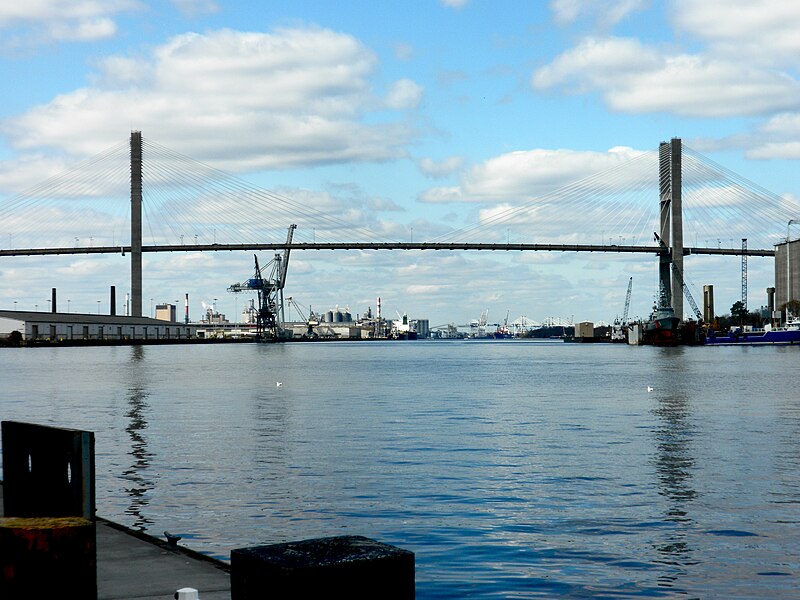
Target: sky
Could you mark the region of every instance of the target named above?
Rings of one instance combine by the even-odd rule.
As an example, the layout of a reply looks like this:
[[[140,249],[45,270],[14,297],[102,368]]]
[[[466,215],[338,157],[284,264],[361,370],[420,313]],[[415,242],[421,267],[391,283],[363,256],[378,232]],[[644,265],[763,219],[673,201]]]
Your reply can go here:
[[[800,6],[780,0],[602,0],[515,1],[419,0],[413,2],[164,0],[34,0],[0,5],[0,216],[0,248],[34,245],[2,207],[19,194],[126,140],[135,129],[147,140],[310,207],[313,214],[335,215],[392,241],[424,241],[479,224],[497,214],[649,151],[672,137],[777,196],[795,201],[800,195],[797,161],[800,156]],[[323,312],[338,306],[363,315],[381,297],[384,316],[429,319],[431,325],[465,324],[487,310],[490,322],[555,318],[609,322],[622,313],[628,281],[634,278],[630,316],[647,316],[657,291],[656,260],[652,255],[375,251],[293,252],[285,292],[302,306]],[[57,287],[60,311],[107,312],[108,286],[115,285],[119,302],[131,286],[126,256],[0,258],[0,307],[48,311],[51,287]],[[192,320],[210,303],[233,319],[250,297],[227,293],[227,286],[252,276],[252,253],[181,253],[144,256],[144,309],[189,295]],[[687,278],[701,295],[703,284],[714,284],[718,314],[741,298],[741,265],[738,257],[688,257],[685,266]],[[618,234],[616,229],[579,224],[581,213],[551,206],[538,217],[558,225],[559,239],[599,243]],[[103,212],[85,217],[85,228],[74,230],[75,243],[119,243],[125,228]],[[752,308],[766,303],[765,287],[775,284],[772,259],[750,258],[748,265],[748,303]],[[523,219],[480,231],[488,241],[530,241],[533,229]],[[687,235],[687,244],[740,245],[733,223]],[[63,212],[48,209],[23,229],[46,235],[65,219]],[[297,238],[311,241],[307,221],[298,228]],[[774,222],[773,236],[787,231],[787,222]],[[747,205],[731,219],[747,218]]]

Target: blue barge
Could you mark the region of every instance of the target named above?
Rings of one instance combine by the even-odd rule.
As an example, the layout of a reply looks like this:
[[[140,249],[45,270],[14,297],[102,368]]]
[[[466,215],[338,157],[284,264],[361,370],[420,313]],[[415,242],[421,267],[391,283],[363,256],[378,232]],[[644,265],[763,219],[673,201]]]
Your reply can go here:
[[[705,340],[705,345],[750,345],[773,344],[800,344],[800,318],[789,315],[784,326],[774,327],[767,325],[763,328],[733,327],[724,335],[717,334],[713,331],[709,331]]]

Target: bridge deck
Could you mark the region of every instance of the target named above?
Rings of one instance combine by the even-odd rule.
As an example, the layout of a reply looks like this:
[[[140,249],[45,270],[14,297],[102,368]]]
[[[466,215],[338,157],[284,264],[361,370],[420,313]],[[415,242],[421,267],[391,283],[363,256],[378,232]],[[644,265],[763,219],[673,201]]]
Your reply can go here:
[[[664,251],[658,246],[614,245],[515,243],[502,244],[457,242],[450,243],[420,242],[337,242],[333,243],[275,243],[156,245],[142,246],[142,253],[163,252],[251,251],[280,250],[288,249],[292,251],[309,250],[423,250],[446,251],[466,250],[471,251],[526,251],[633,253],[657,255]],[[89,247],[7,249],[0,250],[0,256],[68,255],[73,254],[127,254],[131,252],[131,246],[99,246]],[[684,247],[684,255],[740,255],[769,257],[775,255],[774,249],[711,248],[695,247]]]

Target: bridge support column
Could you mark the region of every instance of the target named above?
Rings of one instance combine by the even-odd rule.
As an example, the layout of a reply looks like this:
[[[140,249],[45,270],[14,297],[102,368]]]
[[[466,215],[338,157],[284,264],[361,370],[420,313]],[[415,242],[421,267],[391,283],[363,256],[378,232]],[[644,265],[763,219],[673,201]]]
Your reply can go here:
[[[684,296],[683,292],[684,276],[683,260],[684,256],[682,218],[682,144],[680,138],[672,138],[671,143],[671,167],[670,171],[672,250],[673,275],[672,280],[672,305],[676,317],[683,320],[684,316],[683,305]]]
[[[130,316],[142,317],[142,140],[140,131],[132,131],[130,140],[131,158],[131,309]]]
[[[659,236],[663,245],[661,246],[663,250],[659,256],[659,277],[660,287],[659,294],[664,294],[664,301],[667,305],[671,305],[672,288],[671,281],[671,268],[672,258],[669,251],[671,236],[670,186],[671,182],[670,173],[671,168],[670,157],[670,145],[663,141],[659,147],[659,189],[660,211]]]

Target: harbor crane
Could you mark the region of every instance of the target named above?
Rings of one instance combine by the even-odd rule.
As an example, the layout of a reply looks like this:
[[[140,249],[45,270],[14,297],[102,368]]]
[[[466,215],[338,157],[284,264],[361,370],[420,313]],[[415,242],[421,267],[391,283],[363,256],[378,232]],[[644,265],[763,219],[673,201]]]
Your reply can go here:
[[[228,291],[233,293],[248,292],[257,292],[258,300],[256,311],[256,339],[260,341],[267,339],[276,339],[282,334],[284,318],[284,304],[283,291],[286,279],[291,242],[296,225],[292,224],[289,228],[284,252],[275,254],[274,259],[265,266],[270,268],[269,277],[264,277],[256,255],[254,255],[255,263],[255,271],[252,277],[243,282],[235,283],[228,287]]]
[[[630,277],[627,289],[626,297],[622,319],[623,324],[627,323],[630,305],[631,300],[632,286],[632,277]]]
[[[307,319],[300,305],[290,296],[286,300],[290,307],[294,307],[302,320],[306,323],[307,329],[306,333],[302,336],[305,338],[315,338],[319,337],[314,328],[318,326],[320,322],[320,318],[309,308],[309,315]]]
[[[630,277],[628,283],[625,304],[622,319],[618,315],[617,317],[612,325],[611,340],[615,342],[626,342],[628,319],[632,288],[632,277]]]

